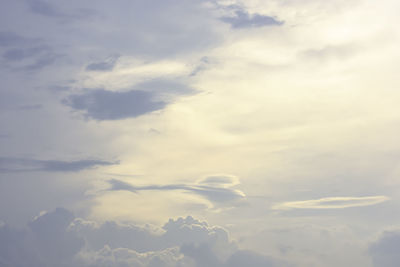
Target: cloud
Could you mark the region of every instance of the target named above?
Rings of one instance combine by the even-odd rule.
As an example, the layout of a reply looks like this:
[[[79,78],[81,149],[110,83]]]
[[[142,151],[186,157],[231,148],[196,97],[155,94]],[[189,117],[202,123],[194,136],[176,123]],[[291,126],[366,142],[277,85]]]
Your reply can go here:
[[[202,57],[200,60],[200,62],[198,64],[189,75],[189,76],[193,77],[197,75],[203,71],[207,69],[207,68],[210,63],[210,59],[207,57]]]
[[[231,186],[239,184],[239,180],[236,176],[228,175],[222,174],[224,175],[214,175],[208,176],[203,179],[202,178],[199,182],[200,184],[204,184],[218,186]]]
[[[86,70],[91,71],[109,71],[113,70],[116,64],[119,57],[120,56],[113,56],[104,61],[99,62],[95,62],[90,64],[86,67]]]
[[[369,247],[369,252],[372,258],[373,265],[377,267],[398,267],[400,260],[400,255],[399,251],[400,245],[400,230],[389,230],[383,232],[376,241],[373,242]]]
[[[70,12],[67,12],[53,4],[53,3],[43,0],[26,0],[31,12],[42,16],[63,19],[80,19],[89,17],[93,15],[94,14],[93,10],[85,9],[80,9],[74,10]]]
[[[44,52],[49,52],[49,50],[52,50],[47,46],[35,46],[30,48],[24,49],[20,48],[16,48],[8,50],[3,54],[3,59],[7,60],[8,61],[19,61],[35,56]]]
[[[361,48],[354,44],[343,44],[341,45],[330,45],[317,49],[309,49],[302,52],[301,52],[300,56],[307,60],[313,59],[314,60],[319,60],[324,61],[333,59],[342,60],[348,59],[360,52]]]
[[[142,191],[183,191],[193,193],[201,196],[213,202],[220,203],[236,201],[242,200],[245,198],[245,194],[241,190],[233,189],[232,186],[236,185],[238,182],[237,178],[232,176],[211,176],[200,181],[196,184],[179,184],[157,185],[135,186],[132,185],[119,180],[113,179],[109,181],[111,187],[107,190],[114,191],[120,190],[129,191],[134,193],[138,193]]]
[[[330,197],[310,200],[300,201],[286,202],[275,205],[273,208],[278,210],[299,209],[340,209],[345,208],[356,207],[369,206],[381,203],[390,199],[385,196],[368,196],[366,197]]]
[[[57,172],[76,172],[92,168],[99,166],[106,166],[110,165],[117,164],[116,162],[112,162],[100,160],[81,160],[71,161],[49,160],[41,160],[25,158],[0,157],[0,172],[21,172],[34,171]]]
[[[6,267],[17,266],[26,267],[30,266],[34,267],[47,266],[69,266],[74,255],[82,249],[85,241],[72,232],[68,231],[68,227],[74,218],[73,214],[67,210],[59,208],[52,212],[39,216],[29,223],[27,229],[19,230],[14,229],[6,225],[0,228],[0,263]]]
[[[0,46],[3,47],[13,46],[18,45],[26,41],[26,38],[23,37],[15,33],[11,32],[7,32],[1,31],[0,34]]]
[[[81,94],[70,95],[62,101],[64,104],[78,111],[83,111],[84,116],[97,120],[116,120],[130,118],[134,118],[155,111],[163,109],[178,96],[192,94],[197,91],[183,84],[163,79],[154,79],[135,85],[130,91],[110,91],[102,89],[87,89]]]
[[[45,1],[39,0],[28,0],[27,2],[32,12],[42,15],[47,16],[61,16],[64,14],[59,11],[51,4]]]
[[[229,233],[221,227],[208,225],[208,223],[197,220],[189,216],[185,218],[171,219],[161,228],[146,226],[139,226],[109,222],[101,224],[75,217],[69,210],[59,208],[54,211],[43,213],[30,222],[26,228],[21,230],[12,228],[5,224],[0,224],[0,260],[1,266],[37,267],[42,266],[80,267],[101,266],[113,267],[130,266],[153,267],[159,266],[190,267],[228,267],[243,266],[245,262],[253,266],[286,266],[282,262],[278,265],[271,264],[276,260],[251,251],[244,251],[239,249],[234,241],[230,240]]]
[[[32,40],[8,33],[3,37],[5,43],[13,43],[13,48],[7,50],[3,53],[2,57],[5,63],[8,63],[7,67],[18,70],[33,71],[40,70],[52,64],[59,58],[63,56],[63,54],[54,52],[50,46],[44,44],[40,44],[40,42],[34,42],[31,44]],[[0,37],[0,44],[1,42],[1,35]]]
[[[30,105],[23,105],[18,107],[19,110],[23,110],[28,111],[40,109],[44,106],[40,104],[32,104]]]
[[[168,103],[161,101],[153,101],[154,95],[153,93],[139,90],[133,90],[125,92],[119,92],[109,91],[102,89],[95,89],[91,90],[87,90],[85,93],[77,95],[71,95],[62,102],[76,110],[83,111],[85,116],[96,120],[115,120],[136,117],[158,110],[163,109]]]
[[[241,28],[251,28],[269,26],[279,26],[283,24],[285,22],[280,21],[273,17],[259,14],[255,13],[250,15],[248,12],[243,9],[240,8],[236,10],[235,9],[234,16],[226,16],[219,19],[224,22],[229,24],[234,28],[238,29]]]

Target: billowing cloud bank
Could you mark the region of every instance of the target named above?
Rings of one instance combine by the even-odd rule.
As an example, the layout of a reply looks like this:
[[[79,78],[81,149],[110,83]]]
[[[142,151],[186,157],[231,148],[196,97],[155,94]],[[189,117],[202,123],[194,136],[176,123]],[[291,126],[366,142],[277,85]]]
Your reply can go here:
[[[255,252],[240,250],[234,241],[231,241],[228,233],[225,229],[215,226],[210,226],[206,223],[195,219],[189,216],[185,218],[171,219],[160,229],[148,226],[124,225],[110,221],[101,224],[75,217],[69,210],[59,208],[52,212],[42,214],[29,223],[25,230],[16,230],[4,224],[0,225],[0,265],[5,267],[18,266],[22,267],[57,266],[73,267],[104,266],[153,266],[192,266],[204,267],[241,266],[245,263],[249,266],[285,266],[285,264]]]

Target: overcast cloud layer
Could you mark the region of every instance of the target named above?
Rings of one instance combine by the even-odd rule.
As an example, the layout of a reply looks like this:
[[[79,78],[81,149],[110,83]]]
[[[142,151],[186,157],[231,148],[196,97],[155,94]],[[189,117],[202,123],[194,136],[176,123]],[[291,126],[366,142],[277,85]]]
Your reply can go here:
[[[400,122],[398,65],[399,61],[399,1],[333,0],[228,0],[143,0],[96,1],[2,0],[0,19],[0,266],[65,266],[124,266],[229,267],[256,266],[335,267],[339,266],[390,267],[398,265],[400,208],[399,189]]]

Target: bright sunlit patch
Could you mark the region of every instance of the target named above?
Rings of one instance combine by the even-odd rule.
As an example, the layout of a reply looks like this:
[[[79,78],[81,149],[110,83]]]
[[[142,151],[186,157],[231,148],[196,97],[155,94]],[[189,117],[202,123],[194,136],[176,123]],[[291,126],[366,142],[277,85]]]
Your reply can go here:
[[[273,209],[281,210],[294,209],[337,209],[355,207],[368,206],[378,204],[389,200],[389,198],[385,196],[369,196],[365,197],[330,197],[311,200],[299,201],[286,202],[275,205]]]

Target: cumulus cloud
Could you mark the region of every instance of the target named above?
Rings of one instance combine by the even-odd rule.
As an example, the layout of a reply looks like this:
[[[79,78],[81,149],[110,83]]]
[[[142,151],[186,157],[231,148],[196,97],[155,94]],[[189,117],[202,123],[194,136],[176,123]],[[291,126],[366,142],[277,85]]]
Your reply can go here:
[[[110,267],[130,266],[153,267],[157,266],[192,267],[231,267],[248,265],[253,266],[286,266],[284,263],[254,252],[240,250],[224,228],[216,226],[210,226],[206,223],[195,219],[191,217],[171,219],[161,228],[157,228],[146,226],[125,225],[114,222],[108,222],[101,224],[76,217],[66,209],[59,208],[54,211],[42,213],[29,223],[26,229],[20,230],[14,229],[5,224],[0,224],[0,262],[2,266],[9,267],[13,266],[26,267],[52,266],[75,267],[105,266]]]
[[[270,16],[262,15],[257,13],[253,14],[250,14],[245,10],[241,8],[237,8],[235,11],[233,16],[225,16],[221,18],[221,21],[230,24],[232,28],[238,28],[236,29],[243,28],[263,27],[266,26],[278,26],[283,24],[283,22],[278,20],[275,18]]]
[[[284,202],[276,205],[272,208],[279,210],[296,209],[337,209],[355,207],[369,206],[378,204],[389,200],[389,198],[385,196],[368,196],[364,197],[330,197],[310,200],[300,201]]]
[[[392,230],[383,232],[377,240],[371,244],[369,248],[369,252],[372,258],[373,265],[377,267],[395,267],[399,266],[400,258],[400,230]]]
[[[75,172],[100,166],[106,166],[110,165],[117,164],[117,162],[113,162],[100,160],[94,160],[90,159],[70,161],[52,160],[41,160],[25,158],[0,157],[0,172],[19,172],[34,171],[57,172]]]
[[[183,191],[199,195],[213,202],[220,203],[236,201],[242,200],[245,198],[245,194],[242,191],[232,188],[234,185],[238,184],[238,179],[233,176],[224,176],[209,176],[195,184],[178,184],[156,185],[135,186],[125,182],[115,179],[110,180],[109,182],[111,186],[108,190],[113,191],[120,190],[129,191],[134,193],[138,193],[142,191]]]

